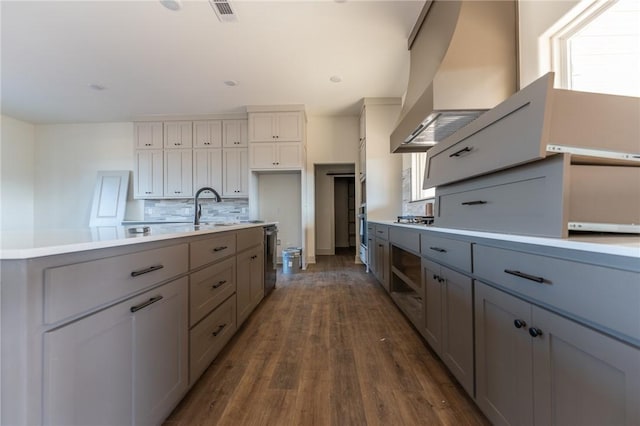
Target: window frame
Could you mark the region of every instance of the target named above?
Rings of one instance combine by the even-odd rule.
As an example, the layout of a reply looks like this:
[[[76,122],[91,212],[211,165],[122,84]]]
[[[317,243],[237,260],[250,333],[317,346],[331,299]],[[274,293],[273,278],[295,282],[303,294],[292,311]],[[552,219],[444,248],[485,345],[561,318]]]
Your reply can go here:
[[[422,188],[424,179],[424,175],[426,163],[426,152],[416,152],[411,154],[411,197],[410,202],[415,202],[429,200],[435,198],[435,188],[424,189]]]

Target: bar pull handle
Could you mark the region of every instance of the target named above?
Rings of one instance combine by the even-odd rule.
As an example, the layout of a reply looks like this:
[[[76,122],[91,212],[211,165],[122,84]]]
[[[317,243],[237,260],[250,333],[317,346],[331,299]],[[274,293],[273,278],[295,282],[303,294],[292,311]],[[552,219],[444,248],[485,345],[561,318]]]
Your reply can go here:
[[[466,206],[474,205],[478,205],[487,204],[487,201],[479,200],[473,200],[475,201],[462,202],[461,205],[468,205]]]
[[[217,330],[211,333],[215,337],[217,337],[227,325],[226,323],[223,324],[218,326]]]
[[[226,283],[228,281],[226,280],[222,280],[220,281],[216,284],[215,284],[211,287],[214,289],[216,289],[220,287]]]
[[[218,252],[224,250],[228,248],[228,246],[220,246],[213,248],[214,253],[215,252]]]
[[[130,307],[130,313],[134,313],[142,309],[163,299],[163,298],[162,294],[157,296],[153,297],[148,300],[147,301],[135,306]]]
[[[458,157],[463,153],[472,151],[473,148],[468,146],[464,148],[449,155],[450,159],[452,157]]]
[[[130,275],[133,277],[135,277],[148,273],[158,270],[162,269],[165,267],[162,264],[158,265],[151,266],[147,268],[135,271],[132,271]]]
[[[442,253],[446,253],[447,251],[448,250],[437,247],[428,247],[432,250]]]
[[[546,280],[542,277],[535,276],[528,274],[515,270],[513,270],[505,269],[504,272],[518,277],[533,281],[540,283],[544,283]]]

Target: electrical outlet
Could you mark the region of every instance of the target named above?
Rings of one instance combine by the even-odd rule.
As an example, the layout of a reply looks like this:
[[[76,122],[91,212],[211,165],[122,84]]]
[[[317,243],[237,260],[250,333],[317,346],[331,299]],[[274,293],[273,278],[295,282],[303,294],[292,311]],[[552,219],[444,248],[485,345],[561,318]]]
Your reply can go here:
[[[276,245],[281,245],[281,241],[282,240],[278,239],[277,238]]]

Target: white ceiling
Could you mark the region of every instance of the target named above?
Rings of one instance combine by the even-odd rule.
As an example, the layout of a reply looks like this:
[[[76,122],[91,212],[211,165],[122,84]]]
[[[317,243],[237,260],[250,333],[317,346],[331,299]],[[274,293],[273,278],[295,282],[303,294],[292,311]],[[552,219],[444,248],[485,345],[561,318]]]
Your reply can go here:
[[[1,0],[1,105],[3,114],[33,123],[129,121],[151,115],[193,115],[243,112],[246,105],[305,104],[309,115],[357,114],[357,102],[364,97],[402,96],[406,88],[409,61],[407,38],[424,3],[420,0],[365,1],[361,0],[269,1],[230,0],[239,21],[232,23],[221,23],[208,2],[183,0],[180,11],[170,11],[155,0],[119,1],[11,1]],[[91,89],[90,83],[107,87],[102,92]],[[328,79],[338,74],[344,81],[336,84]],[[237,87],[225,86],[224,80],[237,80]]]

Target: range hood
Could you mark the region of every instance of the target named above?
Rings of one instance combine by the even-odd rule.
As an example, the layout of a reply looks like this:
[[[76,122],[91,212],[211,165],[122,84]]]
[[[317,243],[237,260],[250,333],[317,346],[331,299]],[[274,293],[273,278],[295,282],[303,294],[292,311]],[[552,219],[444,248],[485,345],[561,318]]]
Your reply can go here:
[[[410,59],[410,73],[408,86],[399,120],[391,136],[391,152],[399,153],[412,152],[423,152],[478,117],[481,113],[503,101],[517,91],[517,14],[515,1],[460,1],[435,0],[427,1],[409,39]]]

